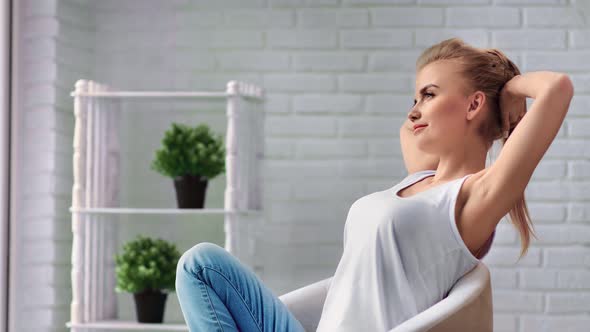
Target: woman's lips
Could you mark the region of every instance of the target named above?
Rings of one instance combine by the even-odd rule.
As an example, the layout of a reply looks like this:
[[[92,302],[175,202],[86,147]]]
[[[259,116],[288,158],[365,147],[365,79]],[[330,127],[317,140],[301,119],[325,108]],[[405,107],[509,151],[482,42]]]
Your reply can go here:
[[[419,130],[424,128],[428,125],[422,125],[424,126],[419,126],[414,129],[414,133],[418,132]]]

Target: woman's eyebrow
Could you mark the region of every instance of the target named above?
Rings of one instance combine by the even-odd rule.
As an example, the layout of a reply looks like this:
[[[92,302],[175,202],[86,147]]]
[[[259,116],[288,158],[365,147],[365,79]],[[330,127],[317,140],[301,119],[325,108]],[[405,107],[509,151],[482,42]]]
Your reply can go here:
[[[420,94],[422,94],[426,89],[430,87],[434,87],[439,88],[439,86],[435,84],[430,83],[432,84],[427,84],[427,85],[420,89]]]

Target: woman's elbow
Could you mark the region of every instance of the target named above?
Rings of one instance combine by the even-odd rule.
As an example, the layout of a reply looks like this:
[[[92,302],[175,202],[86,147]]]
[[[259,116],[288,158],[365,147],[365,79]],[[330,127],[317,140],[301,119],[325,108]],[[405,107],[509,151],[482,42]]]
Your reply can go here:
[[[568,101],[572,99],[574,94],[574,88],[573,83],[570,77],[566,74],[563,73],[559,75],[558,76],[554,85],[553,84],[553,88],[559,91],[559,95],[565,97]]]

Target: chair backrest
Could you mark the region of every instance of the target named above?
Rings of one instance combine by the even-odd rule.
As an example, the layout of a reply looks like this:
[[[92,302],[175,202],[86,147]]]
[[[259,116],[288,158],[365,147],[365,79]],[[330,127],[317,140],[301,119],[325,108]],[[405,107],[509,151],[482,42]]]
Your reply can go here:
[[[443,332],[470,331],[493,332],[493,307],[491,287],[491,282],[489,270],[483,262],[479,261],[478,265],[458,280],[445,298],[429,308],[423,311],[394,328],[389,332],[404,332],[408,331],[421,332]]]

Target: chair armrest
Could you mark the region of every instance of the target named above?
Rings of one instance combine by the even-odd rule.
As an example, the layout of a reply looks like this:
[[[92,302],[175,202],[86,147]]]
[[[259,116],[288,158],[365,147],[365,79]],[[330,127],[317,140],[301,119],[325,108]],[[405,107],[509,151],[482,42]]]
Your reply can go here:
[[[333,277],[327,278],[294,290],[279,296],[279,298],[302,325],[306,331],[311,331],[315,332],[319,323],[325,300]]]
[[[395,327],[387,332],[437,332],[470,331],[493,332],[493,304],[490,274],[489,270],[485,264],[480,261],[476,267],[459,279],[451,289],[447,297],[413,317]]]

